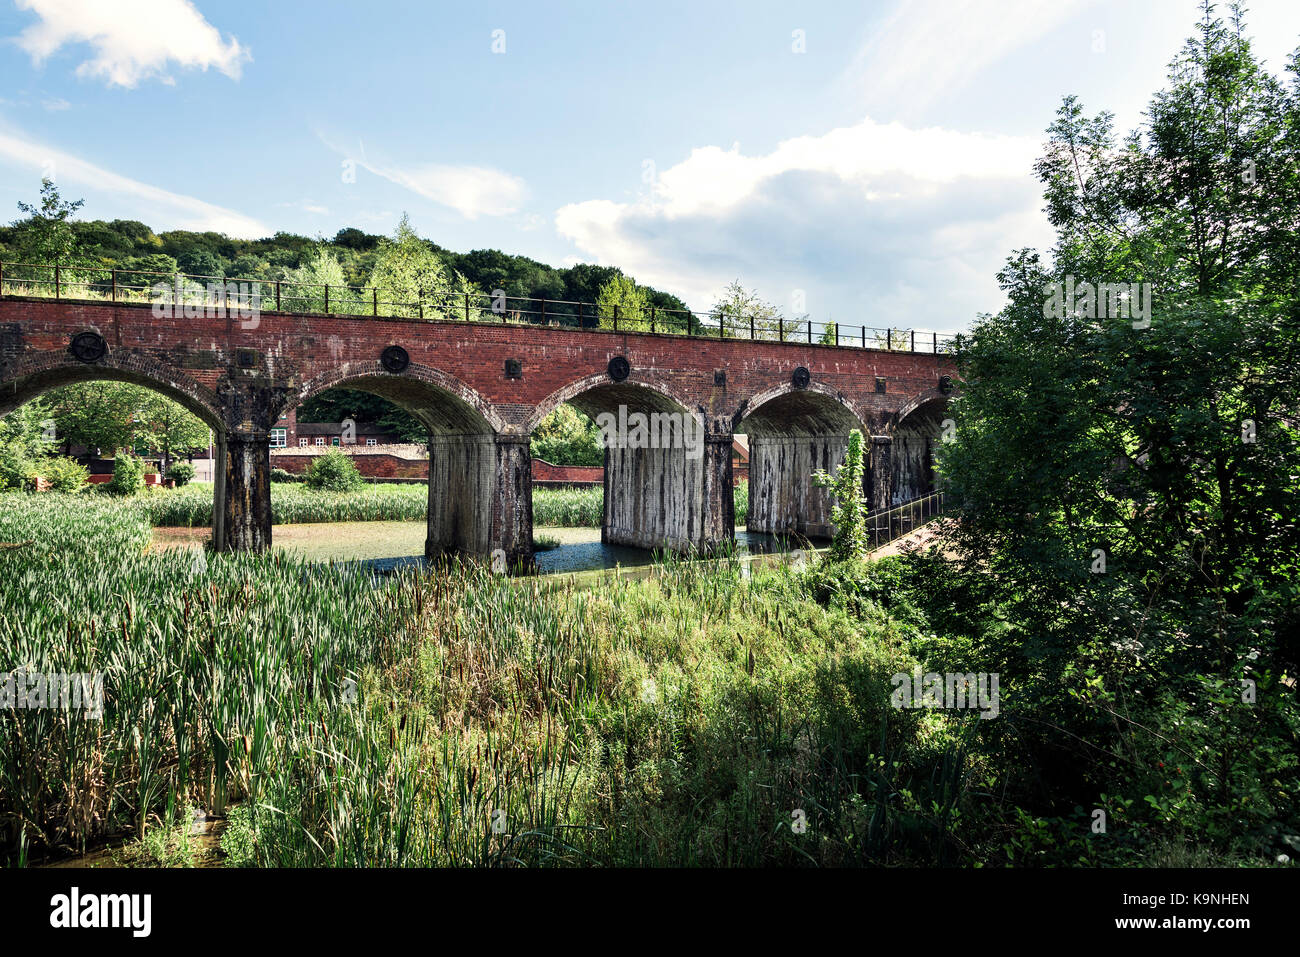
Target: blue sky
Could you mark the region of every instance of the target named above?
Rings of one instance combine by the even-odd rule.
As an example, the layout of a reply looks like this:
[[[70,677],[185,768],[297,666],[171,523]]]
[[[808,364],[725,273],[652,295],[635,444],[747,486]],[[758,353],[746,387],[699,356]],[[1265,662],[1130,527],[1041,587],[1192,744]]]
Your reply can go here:
[[[386,234],[405,210],[421,234],[453,250],[494,247],[559,265],[582,261],[613,264],[703,310],[732,278],[792,313],[802,301],[815,319],[957,332],[1002,302],[993,276],[1011,249],[1051,243],[1031,165],[1062,96],[1077,93],[1089,111],[1111,110],[1123,130],[1132,127],[1199,14],[1196,0],[915,0],[910,2],[450,3],[221,2],[206,0],[0,0],[0,217],[34,196],[44,171],[70,196],[86,198],[85,217],[140,219],[156,228],[210,228],[243,236],[284,230],[327,237],[348,225]],[[1257,53],[1277,72],[1300,41],[1300,2],[1255,0],[1247,18]]]

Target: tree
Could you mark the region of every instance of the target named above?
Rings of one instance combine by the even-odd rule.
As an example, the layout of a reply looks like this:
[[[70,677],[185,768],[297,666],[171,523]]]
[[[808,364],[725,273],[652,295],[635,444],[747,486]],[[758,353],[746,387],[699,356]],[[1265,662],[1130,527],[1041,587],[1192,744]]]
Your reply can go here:
[[[1169,87],[1154,98],[1145,126],[1116,144],[1107,113],[1088,119],[1072,97],[1062,104],[1038,169],[1058,237],[1050,267],[1027,249],[1014,254],[998,278],[1010,302],[998,316],[982,319],[960,356],[963,393],[953,404],[956,441],[940,447],[940,462],[960,519],[948,532],[968,571],[991,583],[1033,642],[1041,666],[1063,668],[1079,642],[1098,634],[1139,636],[1148,653],[1171,671],[1232,668],[1247,648],[1269,648],[1268,635],[1296,634],[1300,571],[1300,420],[1296,398],[1300,375],[1300,300],[1294,286],[1300,199],[1294,180],[1300,87],[1287,93],[1254,62],[1236,7],[1231,28],[1223,26],[1207,3],[1197,35],[1171,64]],[[1294,668],[1296,644],[1275,650]],[[1122,284],[1126,295],[1100,295]],[[1062,288],[1078,293],[1064,302]]]
[[[598,320],[600,328],[614,328],[616,316],[618,329],[635,330],[648,330],[650,326],[650,308],[645,292],[634,280],[620,274],[609,279],[600,289],[596,299]]]
[[[830,550],[831,557],[838,561],[853,561],[867,554],[866,532],[866,510],[862,491],[865,469],[862,432],[854,428],[849,434],[844,461],[833,477],[822,469],[813,473],[813,484],[830,489],[833,498],[832,515],[835,531]]]
[[[60,279],[74,284],[83,281],[85,262],[77,235],[70,219],[84,204],[84,200],[63,201],[54,182],[42,178],[39,202],[34,205],[19,201],[17,207],[28,218],[15,221],[16,239],[15,243],[16,253],[28,268],[13,270],[13,277],[38,281],[37,289],[43,294],[48,289],[53,290],[54,271],[47,267],[60,266]]]
[[[37,470],[36,466],[40,459],[52,449],[47,437],[50,410],[46,403],[38,399],[24,404],[6,416],[0,418],[0,491],[22,487]]]
[[[378,292],[382,312],[392,315],[416,317],[423,311],[426,318],[433,318],[438,312],[462,319],[463,297],[468,293],[474,298],[478,293],[465,278],[447,267],[442,260],[414,231],[404,213],[392,239],[382,241],[370,282]],[[475,304],[471,319],[476,317],[479,308]]]
[[[792,338],[795,330],[805,328],[798,320],[786,320],[777,307],[760,298],[755,290],[746,290],[738,279],[731,282],[713,305],[710,312],[716,322],[722,323],[724,336],[729,332],[733,335],[749,339],[752,318],[754,338],[775,340],[781,337],[784,328],[785,338]]]
[[[166,474],[174,458],[206,448],[209,443],[209,426],[178,403],[153,390],[139,390],[139,402],[134,419],[134,438],[136,446],[161,457],[161,473]]]
[[[306,258],[301,266],[284,272],[281,289],[281,308],[286,311],[317,312],[344,313],[362,313],[370,311],[363,295],[348,285],[341,265],[333,252],[318,246]]]
[[[599,441],[599,430],[591,419],[567,403],[563,403],[539,423],[530,440],[530,449],[532,456],[556,465],[599,466],[603,464],[603,450]]]

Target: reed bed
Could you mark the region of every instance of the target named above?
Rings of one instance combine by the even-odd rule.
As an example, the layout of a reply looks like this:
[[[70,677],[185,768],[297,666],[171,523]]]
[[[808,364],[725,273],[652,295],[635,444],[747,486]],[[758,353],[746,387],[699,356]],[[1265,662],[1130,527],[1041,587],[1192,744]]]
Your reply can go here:
[[[778,567],[745,573],[734,554],[691,563],[670,558],[648,581],[615,580],[595,590],[537,578],[510,580],[470,562],[376,578],[356,565],[310,566],[280,552],[257,556],[148,551],[150,513],[138,503],[90,496],[0,494],[0,545],[0,591],[0,670],[104,673],[105,710],[101,720],[58,709],[0,711],[0,860],[19,866],[82,851],[99,840],[139,840],[181,823],[192,807],[234,812],[227,833],[230,866],[498,866],[867,863],[893,860],[895,836],[928,828],[935,763],[911,763],[906,748],[924,732],[923,754],[944,754],[945,719],[888,708],[889,675],[913,668],[893,623],[864,621],[811,599],[802,573]],[[795,809],[807,814],[808,834],[788,827]]]
[[[334,492],[316,491],[294,483],[272,483],[272,524],[323,523],[357,521],[422,521],[427,516],[428,486],[399,484],[372,485],[354,492]],[[142,508],[150,524],[157,527],[204,527],[212,523],[213,495],[212,486],[200,484],[176,489],[150,489],[131,500]],[[533,523],[539,526],[581,527],[601,527],[603,515],[603,490],[599,488],[535,488],[533,492]],[[743,525],[747,511],[747,488],[743,483],[734,491],[736,523]]]

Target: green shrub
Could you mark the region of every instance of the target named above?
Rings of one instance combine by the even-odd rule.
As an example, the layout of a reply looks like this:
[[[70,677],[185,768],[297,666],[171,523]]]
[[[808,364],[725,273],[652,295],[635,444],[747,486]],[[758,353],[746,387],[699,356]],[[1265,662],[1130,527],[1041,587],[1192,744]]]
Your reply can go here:
[[[73,492],[84,486],[88,481],[90,472],[86,467],[69,457],[57,456],[45,460],[37,465],[37,470],[50,484],[53,491]]]
[[[293,473],[281,468],[272,468],[270,477],[272,482],[299,482],[303,481],[303,475]]]
[[[166,477],[174,482],[175,486],[179,488],[184,486],[194,479],[195,475],[195,468],[191,463],[185,462],[177,462],[172,465],[166,473]]]
[[[364,480],[352,459],[337,450],[332,450],[312,460],[306,472],[305,481],[310,489],[337,492],[357,490],[365,484]]]
[[[110,492],[121,495],[133,494],[144,488],[144,464],[141,459],[128,453],[120,453],[115,457],[113,479],[107,485]]]

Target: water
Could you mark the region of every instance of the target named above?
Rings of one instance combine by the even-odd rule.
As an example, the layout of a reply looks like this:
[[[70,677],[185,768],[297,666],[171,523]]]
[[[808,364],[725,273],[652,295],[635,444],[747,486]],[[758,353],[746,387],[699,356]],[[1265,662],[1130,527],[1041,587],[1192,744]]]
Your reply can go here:
[[[558,537],[562,543],[556,547],[536,552],[535,557],[538,573],[553,574],[648,566],[655,562],[655,553],[650,550],[627,546],[605,544],[600,542],[600,528],[561,529],[543,528],[537,530],[539,538]],[[801,546],[797,543],[774,535],[738,529],[735,538],[738,555],[783,554]],[[364,560],[358,563],[380,574],[386,574],[401,568],[419,568],[427,564],[422,555]]]

